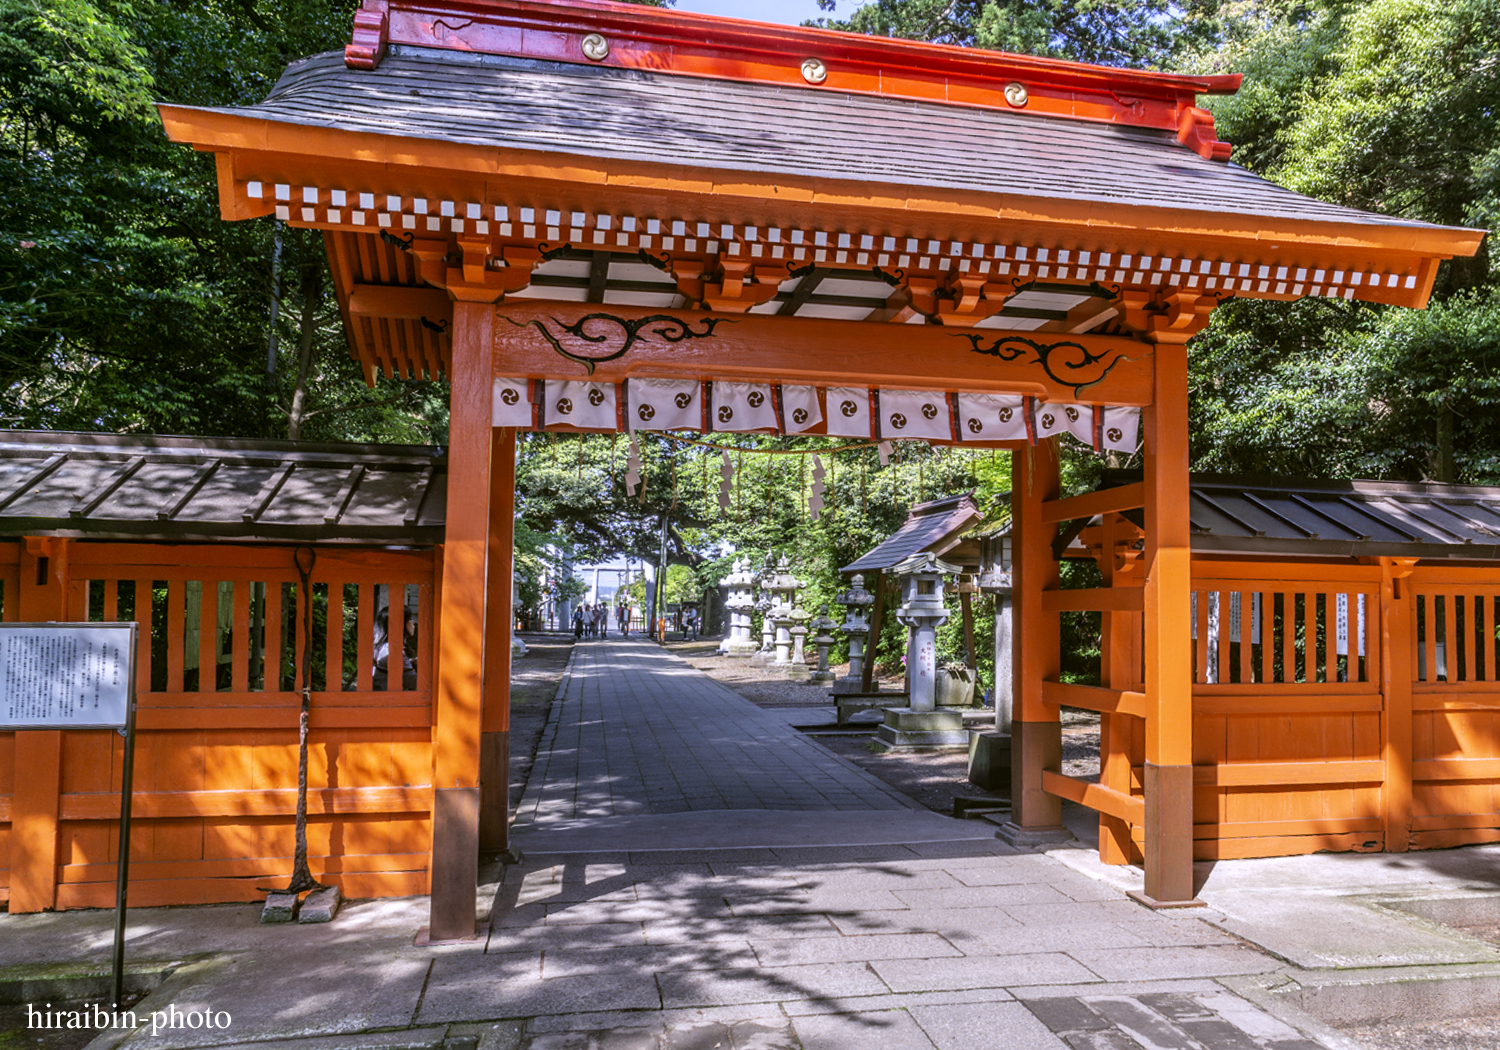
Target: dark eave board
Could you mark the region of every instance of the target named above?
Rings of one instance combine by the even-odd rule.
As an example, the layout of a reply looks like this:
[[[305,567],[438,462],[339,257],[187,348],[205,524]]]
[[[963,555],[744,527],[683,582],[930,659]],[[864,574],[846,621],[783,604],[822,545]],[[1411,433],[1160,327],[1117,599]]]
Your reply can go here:
[[[610,160],[1093,202],[1342,223],[1415,226],[1421,223],[1341,207],[1296,194],[1234,165],[1205,159],[1164,131],[975,107],[848,94],[820,89],[741,82],[394,45],[376,70],[349,70],[341,52],[313,56],[290,64],[267,99],[257,105],[214,110],[310,127]]]
[[[213,539],[253,542],[330,542],[409,546],[431,545],[442,541],[446,493],[446,460],[439,449],[416,446],[375,446],[34,432],[0,433],[0,535],[46,535],[173,541]]]
[[[1311,557],[1409,557],[1452,560],[1500,560],[1500,488],[1430,484],[1363,481],[1345,482],[1194,474],[1187,511],[1192,528],[1192,551]],[[1125,483],[1140,476],[1108,472],[1104,485]],[[1139,511],[1126,515],[1140,523]]]

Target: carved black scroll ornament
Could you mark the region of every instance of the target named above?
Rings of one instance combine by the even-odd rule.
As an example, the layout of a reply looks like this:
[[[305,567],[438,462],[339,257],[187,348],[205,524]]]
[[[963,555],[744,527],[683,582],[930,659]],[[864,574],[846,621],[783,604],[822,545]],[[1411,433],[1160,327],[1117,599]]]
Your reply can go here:
[[[639,341],[653,336],[671,344],[711,337],[719,323],[735,323],[728,318],[704,317],[697,328],[689,321],[669,315],[652,315],[634,320],[600,312],[588,314],[569,324],[557,319],[520,321],[507,317],[514,326],[535,328],[560,356],[583,365],[590,376],[594,373],[596,365],[623,357]]]
[[[1077,342],[1065,341],[1050,344],[1015,335],[997,336],[987,344],[983,334],[962,333],[961,337],[969,341],[974,352],[998,358],[1006,363],[1018,361],[1039,365],[1047,376],[1058,384],[1071,387],[1075,397],[1103,381],[1120,361],[1129,359],[1123,349],[1113,348],[1097,353]]]

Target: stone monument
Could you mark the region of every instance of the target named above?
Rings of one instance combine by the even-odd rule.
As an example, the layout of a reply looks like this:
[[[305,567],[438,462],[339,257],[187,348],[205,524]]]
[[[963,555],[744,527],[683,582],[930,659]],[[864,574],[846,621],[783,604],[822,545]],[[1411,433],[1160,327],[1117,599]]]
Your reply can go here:
[[[728,631],[719,648],[720,654],[737,657],[749,657],[757,651],[758,645],[752,637],[752,612],[755,607],[755,575],[751,570],[749,558],[744,558],[733,561],[731,573],[722,582],[729,592],[725,605],[728,612]]]
[[[852,577],[850,588],[836,597],[836,601],[846,609],[846,621],[838,627],[849,637],[849,674],[835,681],[833,687],[833,694],[854,694],[862,691],[865,642],[870,630],[869,611],[875,600],[874,595],[865,589],[863,575],[857,574]]]
[[[809,623],[808,629],[814,632],[813,643],[817,647],[818,659],[818,667],[810,676],[812,681],[818,683],[834,682],[836,676],[829,668],[829,650],[835,640],[831,633],[838,628],[838,624],[829,616],[829,605],[823,604],[820,609],[819,615]]]
[[[943,577],[961,572],[959,567],[946,563],[930,552],[922,552],[909,557],[890,570],[899,580],[903,602],[896,612],[897,621],[908,628],[907,662],[909,691],[907,708],[886,708],[884,724],[878,730],[877,743],[889,749],[933,749],[959,747],[967,749],[969,741],[961,710],[936,706],[937,650],[936,631],[949,617],[943,594]]]

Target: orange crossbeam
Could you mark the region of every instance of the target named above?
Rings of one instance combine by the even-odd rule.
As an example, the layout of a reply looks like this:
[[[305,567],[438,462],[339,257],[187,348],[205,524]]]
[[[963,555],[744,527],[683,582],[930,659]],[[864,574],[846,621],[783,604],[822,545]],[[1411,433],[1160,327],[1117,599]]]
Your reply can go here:
[[[1042,503],[1042,521],[1046,524],[1058,523],[1143,507],[1145,499],[1144,483],[1139,483],[1097,491],[1053,501]]]
[[[1141,612],[1143,608],[1143,589],[1136,587],[1111,587],[1045,591],[1042,595],[1043,612],[1084,611],[1115,612]]]
[[[1133,796],[1096,784],[1083,781],[1052,771],[1043,771],[1042,776],[1043,791],[1136,825],[1142,825],[1145,821],[1144,799]]]
[[[1142,692],[1083,685],[1066,684],[1053,681],[1043,681],[1042,686],[1042,696],[1046,703],[1077,708],[1105,714],[1120,714],[1143,718],[1147,715],[1146,696]]]

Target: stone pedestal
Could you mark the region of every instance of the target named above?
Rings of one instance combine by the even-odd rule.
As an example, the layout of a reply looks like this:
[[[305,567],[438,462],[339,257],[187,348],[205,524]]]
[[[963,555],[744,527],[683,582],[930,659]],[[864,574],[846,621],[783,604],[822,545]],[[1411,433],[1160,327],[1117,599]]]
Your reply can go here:
[[[799,622],[790,629],[792,640],[792,650],[790,666],[786,668],[787,675],[790,679],[800,681],[807,681],[811,679],[812,675],[806,663],[805,650],[805,641],[808,629]]]
[[[969,744],[969,733],[964,726],[963,716],[961,710],[938,708],[918,709],[911,707],[885,708],[884,722],[877,730],[876,744],[887,750],[929,750],[967,748]]]
[[[816,683],[827,683],[834,682],[836,677],[829,667],[829,650],[835,640],[830,632],[837,629],[837,623],[828,616],[829,607],[825,604],[821,607],[819,616],[808,625],[808,629],[815,633],[812,640],[817,649],[818,657],[818,669],[810,674],[811,680]]]
[[[1003,734],[991,729],[969,731],[968,782],[986,790],[1009,794],[1011,783],[1011,742],[1009,733]]]

